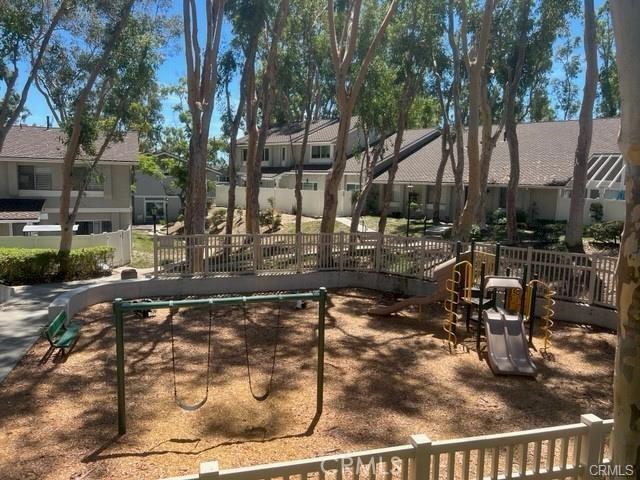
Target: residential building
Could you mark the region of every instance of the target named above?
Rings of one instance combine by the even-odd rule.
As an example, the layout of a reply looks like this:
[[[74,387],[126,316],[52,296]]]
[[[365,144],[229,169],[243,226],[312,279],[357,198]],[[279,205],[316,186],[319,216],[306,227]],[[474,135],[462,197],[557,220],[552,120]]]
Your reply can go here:
[[[25,225],[59,225],[59,208],[62,185],[63,159],[65,151],[64,134],[60,129],[30,126],[15,126],[10,130],[0,156],[0,235],[22,235]],[[125,229],[131,225],[131,188],[132,168],[137,164],[138,148],[137,134],[129,134],[120,142],[113,143],[106,152],[91,176],[85,193],[81,200],[76,221],[78,234],[102,233]],[[89,172],[87,158],[79,158],[73,171],[74,183],[80,184]],[[73,191],[72,202],[77,198],[77,191]]]
[[[323,208],[325,181],[332,166],[338,132],[338,119],[315,121],[311,127],[306,151],[302,153],[303,133],[303,125],[278,127],[271,129],[267,137],[262,165],[262,179],[259,195],[260,208],[267,208],[272,202],[277,210],[289,213],[295,212],[295,194],[296,160],[302,156],[303,160],[303,181],[302,185],[303,207],[303,214],[311,216],[321,216]],[[339,216],[351,216],[353,203],[353,191],[359,189],[361,182],[360,173],[362,161],[362,152],[366,144],[362,129],[358,125],[359,117],[354,117],[351,123],[347,145],[347,150],[350,155],[338,195],[338,206],[337,211]],[[413,130],[405,136],[401,151],[401,159],[438,137],[439,133],[435,129]],[[247,144],[247,136],[238,140],[237,155],[238,185],[236,195],[236,206],[243,208],[245,204],[245,187]],[[389,166],[393,149],[392,144],[394,136],[387,139],[383,157],[379,162],[376,175]],[[228,183],[219,181],[217,188],[216,204],[226,206],[228,194]],[[370,142],[374,143],[378,140],[371,137]]]
[[[578,121],[555,121],[551,122],[527,123],[519,124],[517,129],[519,145],[520,177],[517,199],[517,207],[526,212],[529,220],[543,219],[560,221],[568,219],[574,160],[579,128]],[[617,143],[619,118],[595,119],[593,123],[593,136],[590,153],[584,219],[586,224],[591,223],[589,208],[592,203],[601,203],[603,207],[605,220],[624,220],[625,211],[624,194],[624,167]],[[409,192],[416,196],[421,211],[430,217],[433,213],[433,199],[436,174],[441,158],[441,142],[430,142],[401,161],[393,187],[398,190],[397,198],[402,201],[401,211],[405,212]],[[488,181],[486,207],[488,213],[506,205],[506,195],[510,172],[510,160],[507,142],[502,137],[497,143],[492,155]],[[454,189],[454,179],[451,167],[446,167],[444,172],[440,219],[450,219],[453,214],[452,193]],[[382,184],[386,182],[386,174],[382,173],[374,182]],[[465,165],[465,185],[469,166]]]
[[[136,169],[134,178],[135,184],[135,191],[133,195],[133,224],[151,224],[153,220],[153,212],[155,208],[157,221],[175,222],[183,210],[179,189],[175,185],[174,178],[170,176],[159,177],[145,173]],[[209,171],[207,196],[213,202],[215,195],[215,182],[219,176],[217,172]]]

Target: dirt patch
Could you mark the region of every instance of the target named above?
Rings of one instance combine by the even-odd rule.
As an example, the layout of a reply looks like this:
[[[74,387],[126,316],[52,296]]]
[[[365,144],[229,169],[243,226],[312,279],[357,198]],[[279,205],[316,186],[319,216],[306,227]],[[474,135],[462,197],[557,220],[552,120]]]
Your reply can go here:
[[[77,316],[84,324],[80,340],[66,362],[39,364],[49,345],[40,340],[0,386],[0,479],[156,478],[197,472],[200,461],[216,459],[225,468],[408,443],[409,434],[425,433],[435,440],[577,422],[580,412],[610,417],[612,412],[612,383],[615,335],[557,322],[551,359],[533,352],[540,373],[537,378],[496,377],[472,349],[451,356],[444,344],[442,307],[436,304],[421,314],[409,311],[394,317],[369,317],[365,312],[372,306],[393,301],[390,296],[363,290],[331,291],[327,320],[325,410],[312,435],[307,431],[315,411],[315,329],[317,305],[300,311],[285,303],[281,307],[278,353],[271,396],[264,402],[254,401],[248,388],[243,313],[240,307],[213,310],[212,355],[208,401],[198,412],[183,412],[174,402],[170,321],[165,309],[149,319],[126,318],[128,434],[117,438],[115,382],[115,349],[110,304],[97,305]],[[205,393],[209,317],[206,309],[175,314],[174,329],[177,393],[184,402],[197,402]],[[277,321],[277,304],[248,306],[247,333],[254,393],[263,394],[269,379]],[[535,344],[542,345],[538,332]]]

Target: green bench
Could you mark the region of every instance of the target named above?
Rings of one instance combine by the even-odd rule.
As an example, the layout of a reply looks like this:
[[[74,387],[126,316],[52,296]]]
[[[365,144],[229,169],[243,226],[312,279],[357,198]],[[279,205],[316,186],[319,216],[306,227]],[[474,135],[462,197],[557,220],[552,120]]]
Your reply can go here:
[[[65,350],[73,346],[79,335],[81,326],[78,322],[71,322],[65,325],[66,319],[66,312],[62,311],[47,325],[43,333],[49,342],[52,348],[61,349],[64,356]]]

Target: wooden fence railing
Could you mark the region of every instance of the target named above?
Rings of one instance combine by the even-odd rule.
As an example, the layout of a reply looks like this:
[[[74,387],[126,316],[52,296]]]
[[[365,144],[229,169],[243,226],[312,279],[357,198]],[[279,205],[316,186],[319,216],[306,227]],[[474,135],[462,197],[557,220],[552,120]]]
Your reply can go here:
[[[594,415],[581,415],[581,423],[539,429],[442,441],[432,441],[425,435],[412,435],[409,444],[394,447],[294,461],[222,470],[216,461],[201,463],[199,474],[177,477],[183,480],[321,480],[359,479],[364,480],[417,480],[520,479],[543,480],[571,478],[580,479],[594,479],[600,476],[603,466],[609,465],[612,457],[610,436],[613,426],[613,420],[603,420]]]
[[[294,234],[159,236],[154,237],[154,270],[156,276],[207,276],[231,274],[286,273],[317,271],[365,271],[391,274],[426,280],[431,279],[436,265],[454,256],[456,246],[454,242],[422,237],[404,237],[371,233],[337,233],[333,234]],[[500,272],[510,269],[514,275],[520,275],[526,265],[529,276],[535,275],[541,280],[551,285],[558,299],[615,308],[616,300],[615,268],[617,259],[610,257],[535,249],[501,246],[500,251]],[[495,260],[496,244],[477,243],[476,250],[487,263]]]

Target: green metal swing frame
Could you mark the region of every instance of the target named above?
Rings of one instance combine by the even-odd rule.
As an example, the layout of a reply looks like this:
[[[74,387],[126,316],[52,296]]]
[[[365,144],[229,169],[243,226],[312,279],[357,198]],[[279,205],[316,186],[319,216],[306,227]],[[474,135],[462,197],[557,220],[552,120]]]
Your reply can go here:
[[[302,300],[316,301],[320,304],[318,311],[316,397],[316,411],[312,425],[317,424],[322,413],[323,408],[324,386],[325,323],[327,292],[326,288],[322,287],[317,290],[308,292],[276,295],[259,295],[168,301],[139,302],[129,301],[118,298],[113,301],[113,314],[116,331],[116,360],[118,431],[119,435],[124,435],[126,431],[125,363],[124,322],[124,314],[142,309],[149,310],[168,308],[175,308],[221,306],[243,305],[249,303]]]

